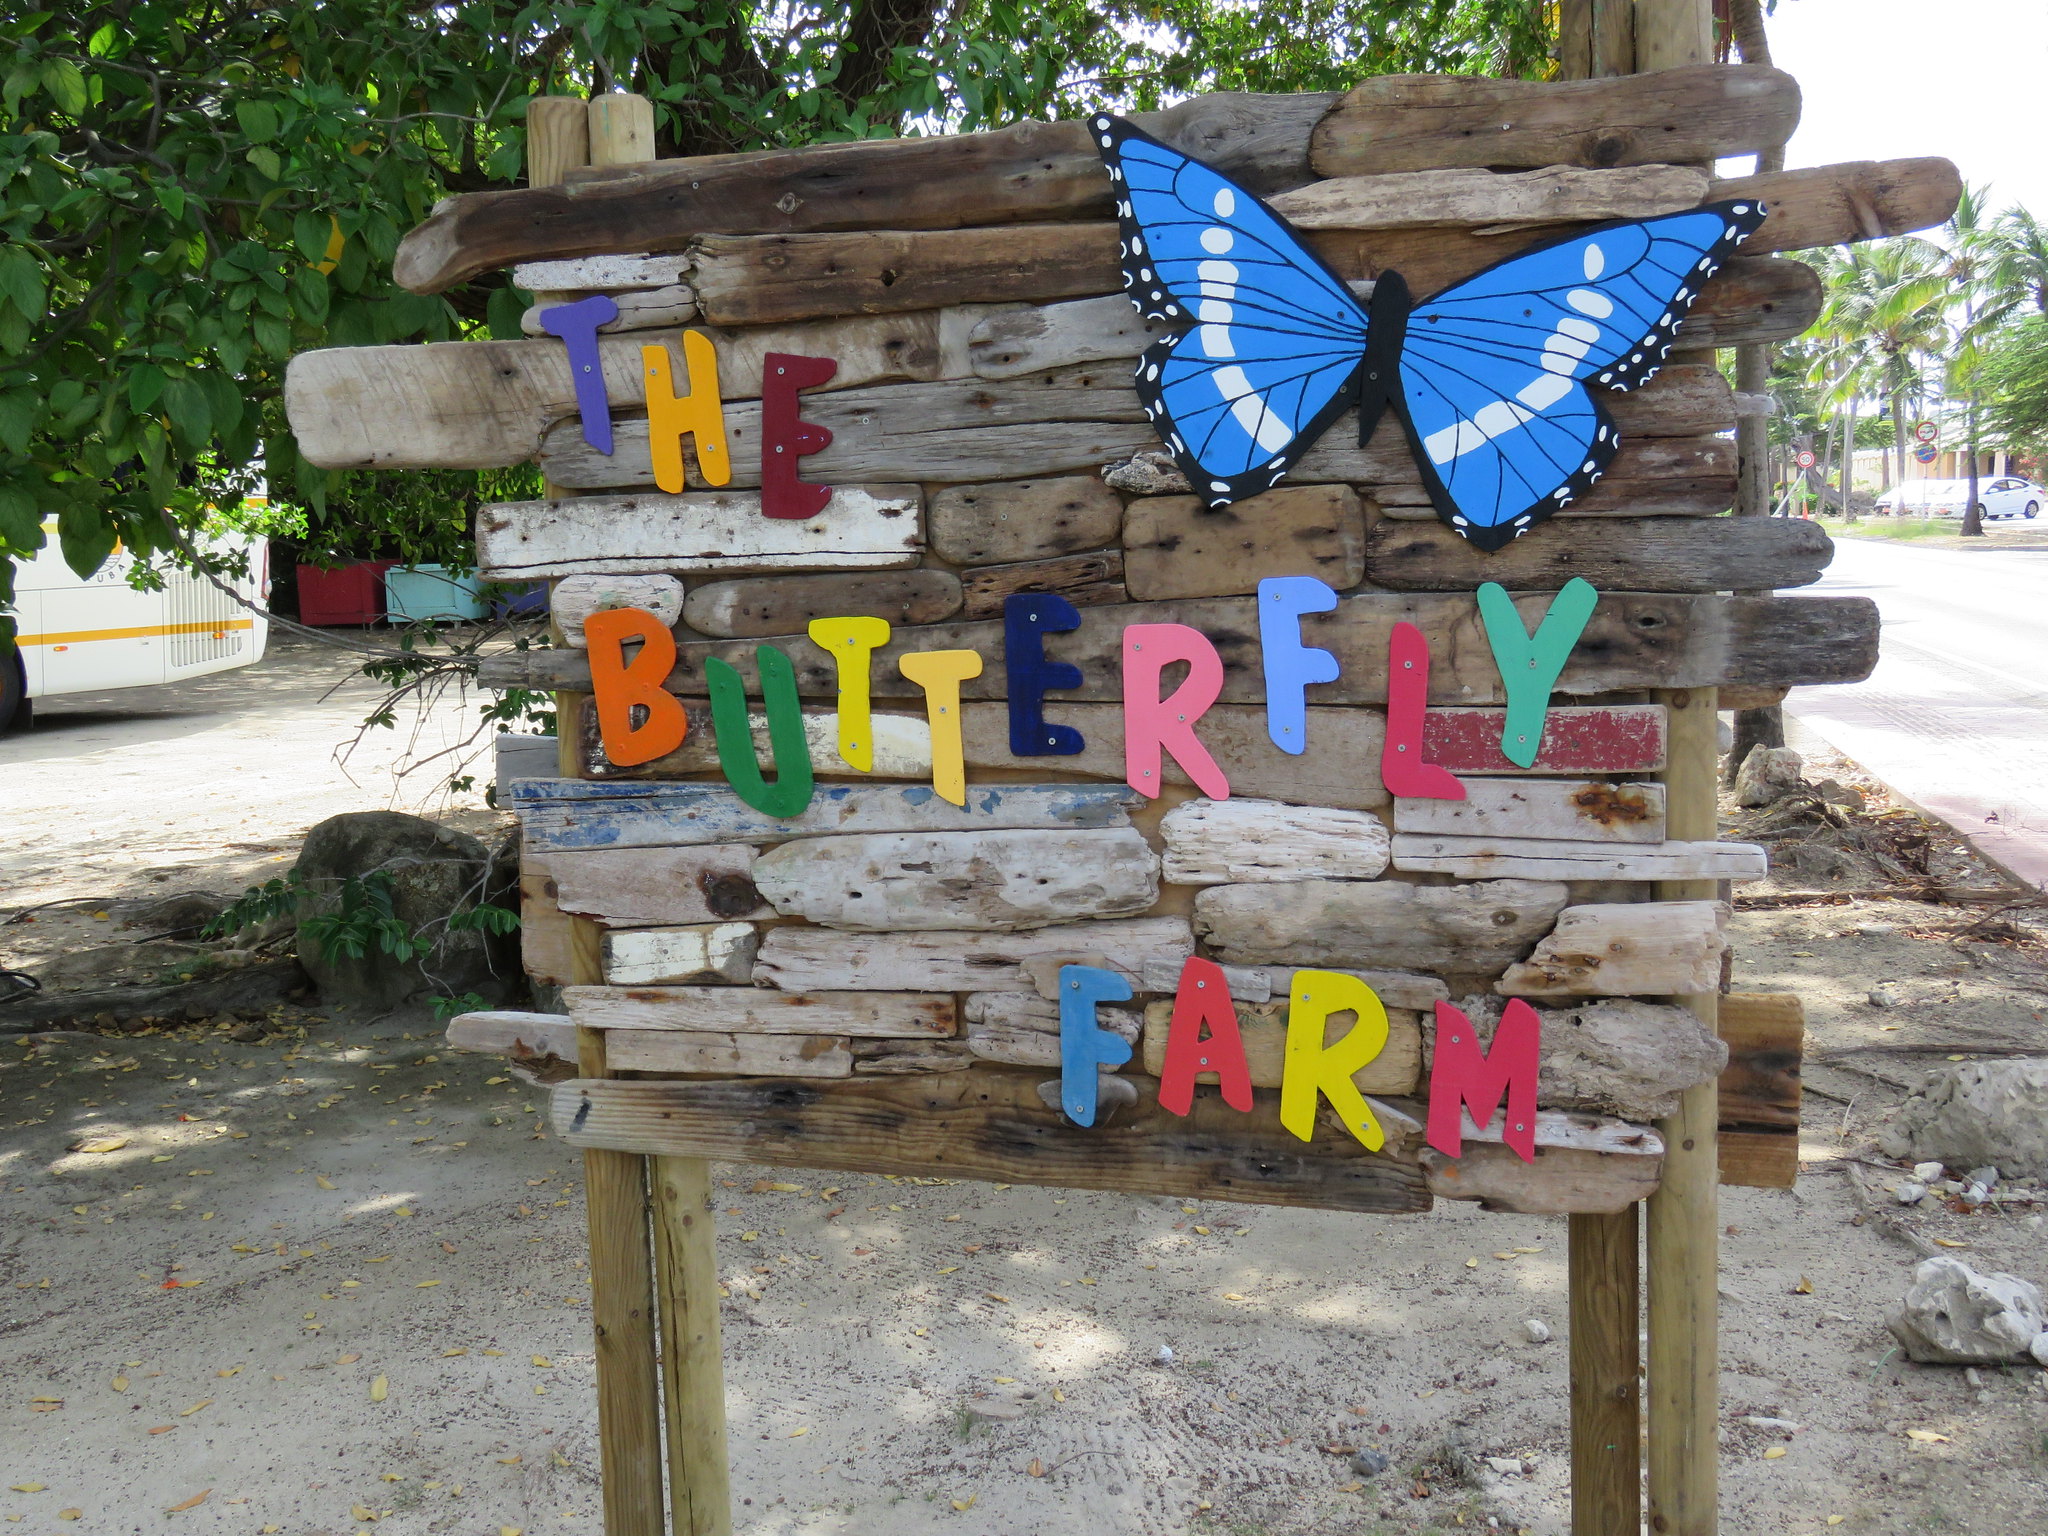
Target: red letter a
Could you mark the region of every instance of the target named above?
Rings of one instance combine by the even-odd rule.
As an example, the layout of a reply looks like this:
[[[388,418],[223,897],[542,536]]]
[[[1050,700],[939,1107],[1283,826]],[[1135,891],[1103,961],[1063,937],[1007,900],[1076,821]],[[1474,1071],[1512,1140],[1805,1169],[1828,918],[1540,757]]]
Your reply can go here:
[[[1190,1112],[1196,1075],[1216,1073],[1225,1102],[1237,1111],[1248,1112],[1253,1108],[1252,1084],[1235,1013],[1222,967],[1211,961],[1190,956],[1184,966],[1175,998],[1159,1089],[1159,1104],[1179,1116]]]

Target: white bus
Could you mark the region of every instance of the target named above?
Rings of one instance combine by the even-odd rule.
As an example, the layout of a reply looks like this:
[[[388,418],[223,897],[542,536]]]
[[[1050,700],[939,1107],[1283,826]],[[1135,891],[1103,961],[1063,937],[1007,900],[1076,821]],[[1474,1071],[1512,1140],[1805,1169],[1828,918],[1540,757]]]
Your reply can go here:
[[[46,545],[35,557],[16,565],[13,616],[18,634],[14,648],[0,648],[0,730],[27,725],[35,699],[66,694],[161,684],[252,664],[264,654],[268,619],[235,603],[206,580],[181,570],[167,573],[162,591],[138,591],[127,583],[134,558],[119,548],[90,578],[79,578],[62,559],[54,521],[45,524]],[[212,550],[247,550],[249,575],[225,580],[247,600],[261,607],[269,591],[267,538],[224,532],[206,541]]]

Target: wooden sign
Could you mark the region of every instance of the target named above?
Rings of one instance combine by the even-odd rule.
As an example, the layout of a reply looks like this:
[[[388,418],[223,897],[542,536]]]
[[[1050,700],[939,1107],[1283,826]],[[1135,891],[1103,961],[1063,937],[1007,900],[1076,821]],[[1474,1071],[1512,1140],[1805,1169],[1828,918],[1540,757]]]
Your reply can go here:
[[[286,403],[311,463],[452,468],[538,461],[549,498],[481,509],[478,564],[494,580],[550,580],[561,643],[488,656],[484,684],[558,691],[564,776],[515,782],[528,968],[562,990],[563,1015],[458,1020],[458,1044],[575,1061],[553,1090],[552,1126],[590,1160],[608,1510],[613,1536],[652,1536],[662,1481],[634,1437],[652,1433],[651,1222],[676,1432],[670,1482],[699,1534],[726,1528],[704,1159],[989,1179],[1372,1212],[1423,1212],[1436,1197],[1573,1217],[1574,1247],[1652,1198],[1688,1231],[1712,1232],[1717,1081],[1731,1098],[1724,1177],[1780,1184],[1796,1141],[1797,1014],[1752,1001],[1725,1045],[1713,1028],[1726,953],[1724,886],[1764,874],[1762,849],[1717,841],[1712,792],[1716,691],[1858,680],[1876,661],[1876,611],[1866,600],[1805,595],[1832,553],[1817,524],[1733,518],[1735,402],[1708,349],[1796,336],[1818,312],[1818,281],[1784,252],[1938,224],[1960,186],[1946,162],[1901,160],[1713,181],[1698,164],[1783,143],[1798,114],[1793,83],[1770,69],[1705,67],[1559,84],[1399,77],[1320,97],[1208,97],[1140,117],[571,171],[568,184],[456,197],[404,239],[394,274],[422,293],[504,266],[537,297],[523,340],[311,353],[292,362]],[[1634,1349],[1633,1269],[1601,1323]],[[1636,1390],[1577,1382],[1575,1416]]]

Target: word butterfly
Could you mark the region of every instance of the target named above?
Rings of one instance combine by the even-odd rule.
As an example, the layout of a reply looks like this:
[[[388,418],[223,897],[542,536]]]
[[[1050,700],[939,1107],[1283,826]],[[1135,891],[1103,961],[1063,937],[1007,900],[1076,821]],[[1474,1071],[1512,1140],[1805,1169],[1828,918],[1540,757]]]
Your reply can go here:
[[[1219,507],[1276,485],[1343,413],[1356,408],[1361,448],[1389,408],[1399,421],[1439,516],[1473,545],[1496,551],[1597,482],[1619,447],[1614,425],[1587,382],[1627,391],[1654,376],[1704,279],[1763,221],[1766,209],[1754,201],[1723,202],[1660,218],[1613,223],[1524,252],[1416,305],[1398,272],[1381,273],[1366,304],[1259,198],[1121,119],[1101,114],[1091,124],[1117,194],[1124,286],[1146,320],[1187,323],[1189,328],[1148,348],[1139,360],[1136,388],[1157,431],[1198,494]]]

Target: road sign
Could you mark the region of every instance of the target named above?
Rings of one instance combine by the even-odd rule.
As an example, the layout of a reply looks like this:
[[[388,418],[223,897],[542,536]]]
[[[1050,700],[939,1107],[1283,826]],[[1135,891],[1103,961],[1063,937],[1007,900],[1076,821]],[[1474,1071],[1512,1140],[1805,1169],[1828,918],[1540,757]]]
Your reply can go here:
[[[1810,450],[1801,450],[1795,454],[1795,462],[1798,468],[1804,470],[1813,468],[1817,462],[1817,456]]]
[[[1932,444],[1938,436],[1938,425],[1930,421],[1921,421],[1914,426],[1913,433],[1916,441],[1923,444]]]
[[[1931,444],[1924,443],[1914,449],[1914,458],[1921,463],[1932,463],[1937,456],[1937,449]]]

